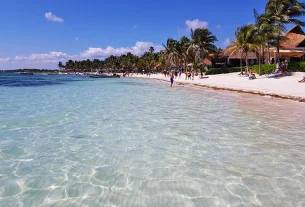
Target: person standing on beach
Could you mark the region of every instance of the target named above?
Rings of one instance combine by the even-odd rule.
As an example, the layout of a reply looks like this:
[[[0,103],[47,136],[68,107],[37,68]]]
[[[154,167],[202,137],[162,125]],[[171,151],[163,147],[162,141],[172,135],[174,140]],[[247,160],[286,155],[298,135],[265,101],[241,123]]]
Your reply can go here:
[[[175,80],[178,76],[178,72],[179,71],[175,70]]]
[[[276,74],[280,72],[280,63],[278,61],[276,64],[276,69],[274,73],[272,74]]]
[[[181,69],[179,72],[179,80],[181,77]]]
[[[170,76],[171,88],[174,82],[174,75],[173,71],[170,75]]]
[[[284,65],[285,63],[284,72],[288,72],[288,61],[286,59],[285,61]]]
[[[192,80],[194,80],[195,73],[194,69],[192,72]]]

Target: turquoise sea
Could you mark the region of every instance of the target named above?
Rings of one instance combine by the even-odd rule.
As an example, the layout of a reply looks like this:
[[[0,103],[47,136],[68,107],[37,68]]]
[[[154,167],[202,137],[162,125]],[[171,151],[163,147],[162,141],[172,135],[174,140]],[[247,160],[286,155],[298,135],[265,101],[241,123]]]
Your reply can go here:
[[[229,206],[233,207],[252,206],[305,206],[305,103],[301,103],[258,96],[175,85],[171,89],[168,83],[139,79],[89,79],[84,76],[36,75],[32,76],[4,74],[0,75],[0,206],[24,207],[71,206],[142,206],[174,207],[181,206]]]

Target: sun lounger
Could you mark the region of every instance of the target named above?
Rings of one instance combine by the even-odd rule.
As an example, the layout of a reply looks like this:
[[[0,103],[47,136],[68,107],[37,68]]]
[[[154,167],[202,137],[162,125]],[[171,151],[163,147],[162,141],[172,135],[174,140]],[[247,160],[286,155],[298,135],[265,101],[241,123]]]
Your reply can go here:
[[[284,73],[276,73],[268,74],[267,76],[268,78],[272,78],[283,77],[292,75],[291,72],[286,72]]]

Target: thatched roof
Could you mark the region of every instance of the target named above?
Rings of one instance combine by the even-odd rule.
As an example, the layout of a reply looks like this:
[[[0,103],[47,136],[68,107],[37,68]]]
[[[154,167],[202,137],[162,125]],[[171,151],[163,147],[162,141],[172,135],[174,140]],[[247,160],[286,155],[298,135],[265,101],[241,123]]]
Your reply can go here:
[[[281,40],[280,44],[282,48],[287,48],[304,47],[305,45],[305,34],[301,27],[297,25],[287,32],[284,36],[287,39],[282,41]]]
[[[280,45],[282,50],[280,52],[280,57],[299,57],[303,56],[304,53],[303,48],[305,48],[305,34],[301,27],[300,26],[296,26],[291,29],[284,35],[285,39],[285,40],[280,41]],[[235,51],[234,53],[229,52],[226,47],[223,51],[223,56],[225,56],[229,58],[230,59],[238,59],[242,56],[241,55],[239,51]],[[247,59],[257,59],[257,55],[253,52],[249,52],[247,57],[249,58]],[[276,48],[270,48],[271,56],[273,55],[273,54],[276,50]]]
[[[226,56],[230,59],[240,59],[241,55],[239,51],[236,51],[232,53],[233,52],[226,51],[226,48],[224,51],[224,56]],[[253,52],[249,52],[247,56],[249,60],[250,59],[257,59],[257,57],[255,53]]]
[[[291,57],[299,58],[303,56],[304,54],[304,52],[302,51],[285,50],[280,50],[280,58],[284,58]],[[275,50],[271,52],[270,51],[270,56],[274,58],[276,57],[276,50]]]

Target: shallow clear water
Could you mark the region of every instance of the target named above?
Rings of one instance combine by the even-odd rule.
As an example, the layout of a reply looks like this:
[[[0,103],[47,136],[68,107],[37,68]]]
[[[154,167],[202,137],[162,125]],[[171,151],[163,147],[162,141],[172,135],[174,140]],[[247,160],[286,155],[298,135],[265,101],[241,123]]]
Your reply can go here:
[[[25,76],[17,75],[9,76],[0,74],[0,206],[170,206],[305,206],[305,116],[304,103],[241,94],[177,86],[171,88],[166,84],[151,80],[129,79],[89,79],[84,77],[56,76]],[[26,81],[25,85],[19,81]]]

